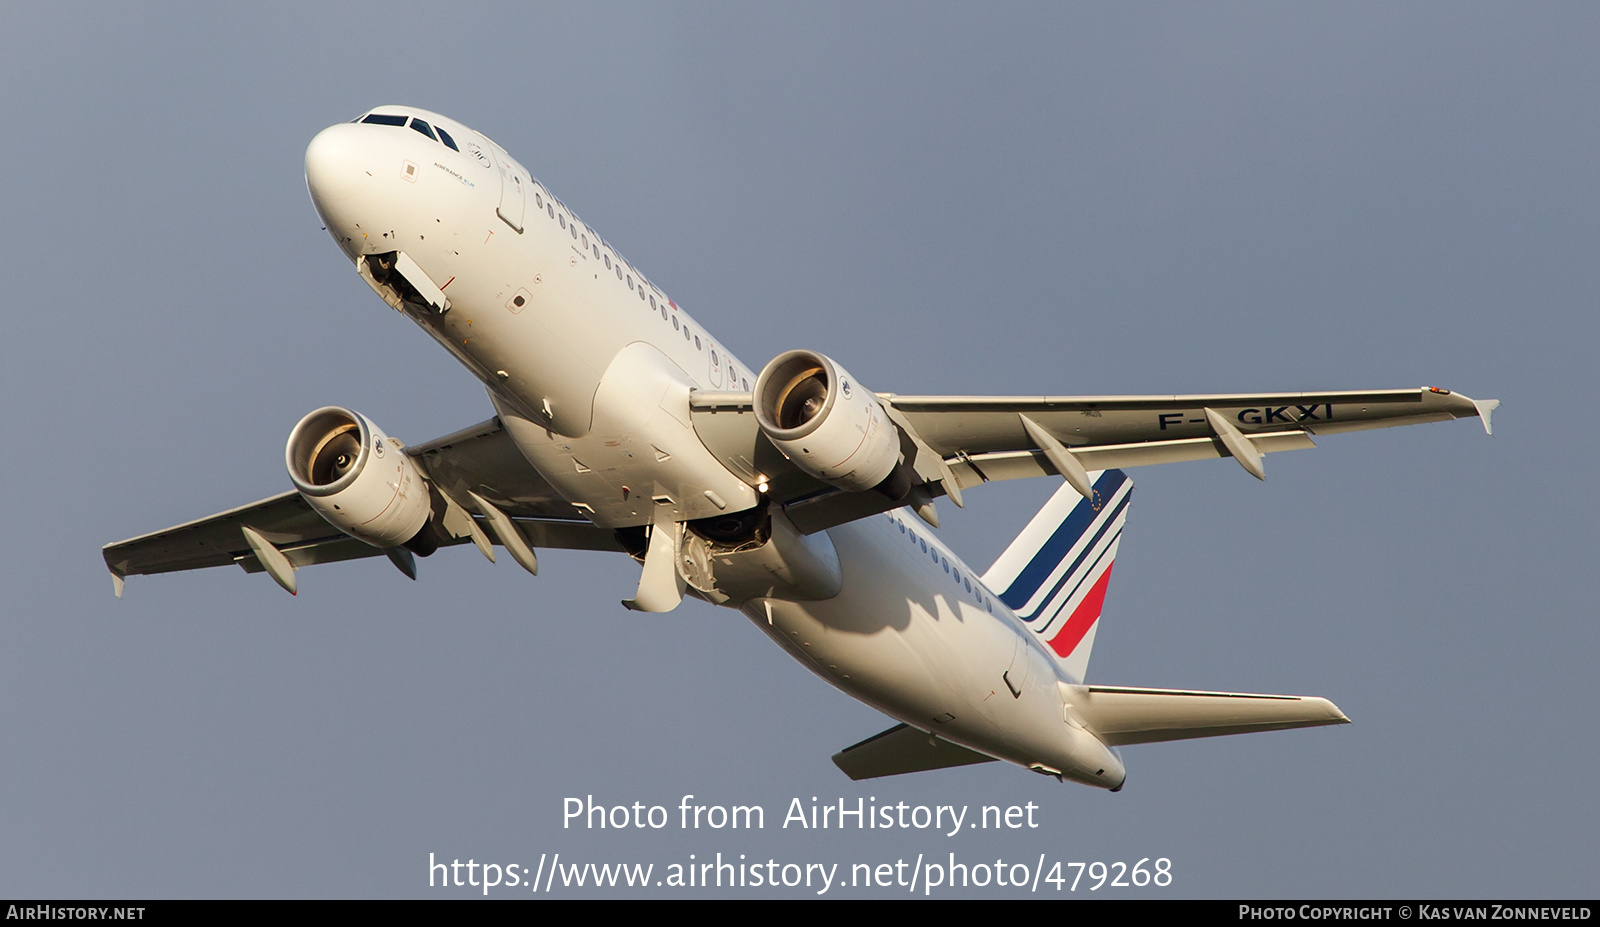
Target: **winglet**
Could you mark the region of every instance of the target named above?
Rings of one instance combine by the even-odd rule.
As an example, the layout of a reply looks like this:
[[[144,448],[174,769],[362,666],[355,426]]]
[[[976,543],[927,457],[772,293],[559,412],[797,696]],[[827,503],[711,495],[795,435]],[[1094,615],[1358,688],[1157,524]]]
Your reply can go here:
[[[1491,413],[1499,407],[1500,401],[1496,399],[1478,400],[1470,400],[1476,408],[1486,433],[1492,436]]]
[[[115,596],[120,599],[122,597],[125,585],[125,579],[123,575],[115,571],[111,571],[113,579]]]

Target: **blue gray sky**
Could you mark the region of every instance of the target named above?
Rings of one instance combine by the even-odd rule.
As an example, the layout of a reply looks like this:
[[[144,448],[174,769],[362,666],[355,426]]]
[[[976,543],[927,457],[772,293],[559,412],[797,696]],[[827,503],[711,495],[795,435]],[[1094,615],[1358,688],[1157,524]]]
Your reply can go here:
[[[0,347],[11,478],[1,485],[0,894],[72,897],[452,896],[428,885],[428,857],[529,865],[558,851],[566,862],[687,863],[689,854],[849,866],[955,853],[959,863],[1171,859],[1174,884],[1127,896],[1593,896],[1600,761],[1596,745],[1596,387],[1600,9],[1580,4],[750,5],[18,6],[0,34],[4,162],[0,206],[8,332]],[[134,580],[116,601],[99,546],[288,489],[281,446],[298,417],[321,404],[351,405],[408,443],[430,439],[492,414],[474,379],[366,289],[320,227],[304,188],[302,151],[314,132],[385,102],[444,111],[496,139],[753,367],[795,346],[828,352],[874,389],[911,393],[1151,393],[1440,386],[1505,401],[1490,439],[1471,421],[1325,439],[1318,450],[1270,457],[1265,485],[1225,460],[1143,470],[1089,673],[1092,682],[1326,695],[1355,720],[1349,727],[1127,748],[1128,787],[1115,796],[995,764],[855,785],[828,756],[892,723],[813,678],[735,613],[692,602],[668,616],[625,613],[637,568],[622,557],[548,551],[538,578],[458,549],[424,560],[415,584],[381,560],[303,570],[298,598],[233,568]],[[1005,832],[800,832],[779,825],[791,798],[1038,807],[1039,828]],[[769,817],[761,832],[563,830],[564,797],[676,807],[686,793],[706,804],[761,804]],[[974,489],[940,534],[981,570],[1055,487],[1040,481]]]

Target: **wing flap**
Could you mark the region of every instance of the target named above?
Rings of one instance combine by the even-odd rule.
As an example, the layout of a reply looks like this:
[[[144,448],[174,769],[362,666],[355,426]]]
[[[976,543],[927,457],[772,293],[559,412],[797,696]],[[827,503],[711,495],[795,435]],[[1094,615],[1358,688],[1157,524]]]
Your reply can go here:
[[[342,536],[333,539],[292,547],[279,547],[280,551],[294,568],[384,555],[384,551],[353,538]],[[235,562],[248,573],[257,573],[265,570],[256,553],[252,551],[236,557]]]
[[[1414,415],[1400,416],[1387,419],[1329,422],[1308,426],[1307,430],[1316,435],[1328,435],[1390,427],[1448,421],[1458,417],[1447,412],[1435,412]]]
[[[875,736],[846,748],[832,756],[833,763],[853,780],[859,780],[997,761],[991,757],[947,741],[904,724],[900,724]]]
[[[1220,441],[1212,438],[1192,438],[1084,448],[1070,452],[1089,470],[1115,469],[1232,456]],[[1018,450],[974,455],[961,455],[949,464],[962,489],[983,483],[1058,474],[1043,450]],[[1259,452],[1265,453],[1314,448],[1316,444],[1306,432],[1294,431],[1250,436],[1249,440]]]
[[[1067,698],[1087,726],[1104,744],[1115,746],[1349,723],[1349,719],[1331,702],[1320,697],[1099,686],[1063,686]]]

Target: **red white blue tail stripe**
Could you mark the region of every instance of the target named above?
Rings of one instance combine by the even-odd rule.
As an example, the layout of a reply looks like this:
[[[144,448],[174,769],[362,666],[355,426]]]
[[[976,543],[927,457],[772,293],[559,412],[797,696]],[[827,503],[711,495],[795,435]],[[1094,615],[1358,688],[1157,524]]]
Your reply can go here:
[[[1082,681],[1131,499],[1132,482],[1120,469],[1091,474],[1095,497],[1086,500],[1067,484],[1061,487],[983,576],[985,584],[1038,636],[1047,643],[1072,678]]]

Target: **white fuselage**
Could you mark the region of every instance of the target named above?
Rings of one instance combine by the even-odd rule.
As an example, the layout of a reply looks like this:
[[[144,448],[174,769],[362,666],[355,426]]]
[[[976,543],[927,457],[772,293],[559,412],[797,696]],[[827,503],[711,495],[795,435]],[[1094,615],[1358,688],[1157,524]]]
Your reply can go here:
[[[511,437],[532,465],[578,512],[603,528],[649,525],[663,506],[680,522],[758,506],[765,474],[732,472],[699,441],[687,410],[690,390],[748,391],[757,377],[491,140],[445,117],[401,107],[380,107],[375,113],[416,116],[446,130],[457,149],[409,127],[349,123],[326,128],[307,151],[307,184],[328,230],[351,259],[403,251],[449,299],[447,311],[405,303],[404,311],[483,381]],[[1077,722],[1063,697],[1057,664],[1019,620],[906,509],[838,526],[805,542],[831,545],[843,580],[832,597],[799,602],[775,595],[706,597],[738,607],[786,650],[831,684],[915,727],[996,757],[1106,788],[1121,786],[1122,764]]]

